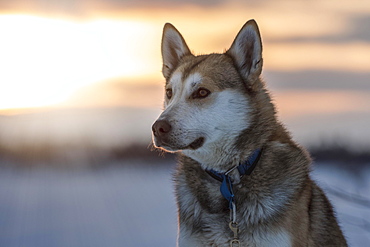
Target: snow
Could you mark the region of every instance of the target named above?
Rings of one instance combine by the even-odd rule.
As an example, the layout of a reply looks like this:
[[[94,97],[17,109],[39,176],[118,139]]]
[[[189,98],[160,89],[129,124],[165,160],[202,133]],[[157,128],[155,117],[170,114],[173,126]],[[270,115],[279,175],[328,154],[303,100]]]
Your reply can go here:
[[[361,247],[370,246],[370,167],[368,167],[356,172],[351,172],[350,168],[344,169],[338,169],[338,167],[329,165],[317,165],[313,173],[313,177],[324,190],[333,204],[339,221],[343,231],[350,246],[357,247]]]
[[[134,162],[129,165],[113,165],[98,169],[61,170],[41,168],[29,169],[19,169],[1,168],[0,173],[0,246],[9,247],[62,247],[69,246],[80,247],[107,246],[111,247],[120,246],[160,247],[175,246],[177,229],[176,207],[173,190],[172,175],[174,165],[151,165]],[[355,202],[359,199],[369,199],[370,191],[370,169],[364,170],[358,174],[350,174],[346,170],[325,166],[317,165],[313,173],[313,178],[326,190],[330,192],[332,187],[336,191],[350,193],[357,200],[352,201],[339,196],[334,193],[328,193],[329,197],[334,204],[340,221],[346,236],[351,246],[369,246],[370,240],[370,207]]]
[[[0,246],[54,247],[77,246],[75,247],[108,246],[112,247],[117,246],[175,246],[177,229],[176,214],[176,206],[174,201],[170,169],[150,167],[137,164],[137,168],[133,167],[117,167],[98,170],[65,171],[45,170],[9,170],[0,172]]]

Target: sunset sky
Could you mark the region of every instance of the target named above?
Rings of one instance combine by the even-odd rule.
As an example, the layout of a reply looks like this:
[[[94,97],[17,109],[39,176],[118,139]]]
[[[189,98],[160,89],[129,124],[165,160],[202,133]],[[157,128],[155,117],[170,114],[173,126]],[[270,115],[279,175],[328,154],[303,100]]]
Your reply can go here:
[[[162,28],[165,22],[171,22],[182,32],[190,47],[196,54],[214,52],[222,52],[229,47],[240,27],[250,18],[256,19],[260,27],[264,43],[264,70],[285,72],[306,70],[317,71],[337,71],[353,73],[369,73],[370,65],[370,2],[363,1],[261,1],[257,3],[245,1],[174,1],[167,0],[149,1],[110,0],[106,1],[83,0],[79,1],[68,0],[56,1],[41,0],[35,1],[0,1],[0,69],[0,109],[47,106],[54,104],[67,104],[70,97],[79,98],[75,94],[88,89],[88,86],[105,82],[107,91],[111,84],[149,83],[159,85],[163,80],[161,76],[160,40]],[[75,104],[109,105],[132,104],[116,95],[112,97],[111,102],[104,99],[83,99],[89,102],[71,101]]]
[[[24,109],[50,107],[104,107],[131,106],[161,109],[163,78],[161,74],[160,44],[163,25],[170,21],[182,33],[190,48],[196,54],[224,51],[229,48],[236,34],[247,20],[255,19],[259,25],[263,41],[264,70],[263,77],[271,88],[281,114],[285,119],[296,118],[303,114],[321,115],[355,113],[370,119],[370,2],[349,0],[337,1],[282,1],[208,0],[204,1],[138,0],[62,0],[58,1],[40,0],[0,0],[0,114],[7,114]]]

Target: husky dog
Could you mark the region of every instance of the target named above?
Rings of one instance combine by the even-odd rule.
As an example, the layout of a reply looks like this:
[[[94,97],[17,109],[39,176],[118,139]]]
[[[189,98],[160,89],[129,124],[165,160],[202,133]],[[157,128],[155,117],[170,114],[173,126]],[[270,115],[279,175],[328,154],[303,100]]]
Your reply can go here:
[[[179,153],[179,162],[175,176],[179,226],[178,247],[219,246],[314,246],[321,247],[336,246],[347,246],[346,241],[336,220],[332,206],[322,190],[310,178],[310,156],[304,149],[294,142],[284,126],[277,120],[276,111],[264,83],[260,77],[263,63],[261,37],[255,20],[250,20],[242,28],[229,49],[224,54],[193,55],[181,34],[170,24],[165,24],[162,38],[163,74],[166,80],[164,110],[152,127],[154,145],[166,151]]]

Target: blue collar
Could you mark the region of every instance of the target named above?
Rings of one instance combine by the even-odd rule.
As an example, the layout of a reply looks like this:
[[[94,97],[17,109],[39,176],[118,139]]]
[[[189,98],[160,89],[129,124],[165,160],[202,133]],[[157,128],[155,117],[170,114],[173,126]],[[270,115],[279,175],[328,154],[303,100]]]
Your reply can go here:
[[[261,155],[262,151],[261,149],[256,149],[248,158],[246,161],[239,165],[232,168],[226,172],[224,173],[220,173],[212,169],[210,170],[206,170],[207,173],[214,178],[223,183],[221,183],[220,191],[224,198],[228,200],[230,209],[232,208],[232,204],[234,201],[233,183],[229,175],[229,173],[236,169],[238,169],[240,176],[246,175],[250,175],[256,166],[258,162]]]

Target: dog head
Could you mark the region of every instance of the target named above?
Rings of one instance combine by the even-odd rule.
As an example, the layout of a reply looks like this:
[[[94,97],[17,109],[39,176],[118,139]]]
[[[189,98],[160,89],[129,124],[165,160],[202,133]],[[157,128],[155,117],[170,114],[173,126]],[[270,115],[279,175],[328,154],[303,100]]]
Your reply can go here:
[[[261,99],[259,95],[263,90],[264,86],[259,78],[262,68],[262,47],[260,34],[255,20],[250,20],[243,27],[238,34],[229,50],[222,54],[215,54],[195,56],[190,51],[182,35],[170,24],[165,24],[162,41],[163,74],[166,80],[165,91],[164,111],[152,126],[154,146],[170,152],[180,151],[208,168],[223,163],[227,159],[240,159],[235,154],[241,135],[253,126],[259,111],[258,106]]]

